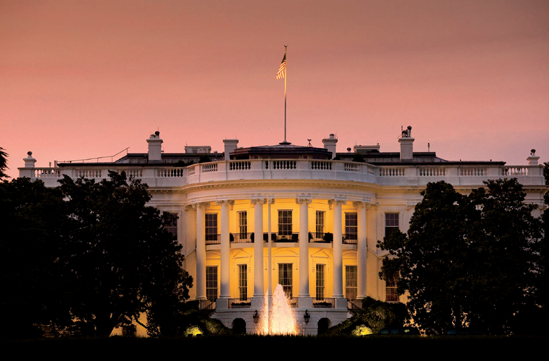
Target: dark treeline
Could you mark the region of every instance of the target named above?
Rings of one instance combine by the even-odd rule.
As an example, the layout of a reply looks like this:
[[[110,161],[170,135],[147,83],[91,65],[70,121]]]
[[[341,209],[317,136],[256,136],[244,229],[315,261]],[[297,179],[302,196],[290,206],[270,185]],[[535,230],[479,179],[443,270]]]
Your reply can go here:
[[[0,224],[1,230],[0,253],[0,276],[2,291],[0,315],[3,324],[1,338],[24,338],[41,336],[44,331],[56,335],[108,336],[115,326],[132,324],[142,314],[146,314],[149,321],[148,333],[171,335],[178,329],[173,323],[187,307],[188,292],[193,280],[183,268],[181,247],[165,227],[171,220],[171,214],[162,214],[155,208],[145,205],[151,198],[146,186],[138,180],[127,180],[125,174],[109,172],[110,179],[97,183],[93,180],[64,177],[57,188],[46,188],[41,180],[31,181],[26,177],[0,182]]]
[[[397,231],[377,243],[379,248],[390,251],[390,255],[384,259],[380,276],[385,279],[396,277],[398,293],[410,295],[407,307],[416,325],[429,334],[442,334],[451,329],[470,328],[484,334],[548,334],[546,325],[549,320],[548,278],[549,192],[544,195],[545,208],[540,217],[534,217],[536,205],[525,203],[525,191],[515,178],[485,182],[486,187],[475,189],[469,194],[458,193],[450,184],[444,182],[430,183],[422,193],[424,199],[416,205],[407,234]],[[548,166],[546,162],[546,177],[549,181]],[[545,191],[540,187],[540,195]]]

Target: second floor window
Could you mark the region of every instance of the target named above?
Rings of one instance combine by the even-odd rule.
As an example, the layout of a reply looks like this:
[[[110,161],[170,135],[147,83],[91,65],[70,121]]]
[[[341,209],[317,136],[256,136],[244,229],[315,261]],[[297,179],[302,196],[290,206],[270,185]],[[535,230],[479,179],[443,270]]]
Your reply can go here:
[[[245,211],[241,211],[243,212],[238,212],[238,228],[240,239],[246,239],[248,230],[247,229],[247,212]]]
[[[170,222],[165,225],[165,229],[170,232],[173,236],[173,239],[176,240],[178,239],[178,229],[177,225],[178,221],[178,215],[174,213],[172,213],[172,218]]]
[[[316,227],[315,231],[316,233],[314,238],[320,239],[323,237],[324,233],[325,216],[325,212],[323,211],[316,211]]]
[[[216,212],[212,214],[206,214],[205,217],[205,237],[206,241],[216,241],[218,232],[217,216]]]
[[[290,210],[279,210],[278,213],[278,234],[284,236],[288,235],[292,235],[292,211]]]
[[[385,237],[388,237],[391,233],[396,231],[399,230],[399,214],[397,213],[386,213],[385,216]]]
[[[345,239],[354,240],[358,239],[357,238],[357,213],[353,212],[351,213],[345,213]]]

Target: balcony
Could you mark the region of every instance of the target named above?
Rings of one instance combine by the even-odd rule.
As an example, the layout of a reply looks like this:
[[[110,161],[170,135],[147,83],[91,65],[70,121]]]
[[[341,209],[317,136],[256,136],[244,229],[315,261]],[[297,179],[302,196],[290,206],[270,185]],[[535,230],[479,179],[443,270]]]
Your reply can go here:
[[[365,163],[338,161],[298,160],[259,160],[225,161],[195,164],[182,168],[150,164],[129,167],[121,164],[96,165],[90,164],[68,164],[61,167],[49,168],[19,168],[20,176],[43,180],[47,186],[56,186],[64,174],[73,178],[85,177],[99,180],[108,177],[108,171],[125,172],[129,177],[138,178],[152,188],[176,187],[209,182],[243,181],[250,180],[326,180],[356,182],[395,186],[422,186],[428,183],[443,180],[456,185],[482,186],[484,180],[514,177],[523,185],[544,185],[544,179],[541,165],[523,166],[507,166],[496,163],[492,164],[485,162],[478,165],[468,163],[427,165],[416,164],[412,165],[376,166]]]
[[[231,309],[250,308],[251,308],[251,301],[249,300],[242,300],[239,298],[229,298],[228,303],[228,307]]]
[[[314,298],[313,301],[313,308],[335,308],[335,298],[330,298],[322,297],[320,298]]]

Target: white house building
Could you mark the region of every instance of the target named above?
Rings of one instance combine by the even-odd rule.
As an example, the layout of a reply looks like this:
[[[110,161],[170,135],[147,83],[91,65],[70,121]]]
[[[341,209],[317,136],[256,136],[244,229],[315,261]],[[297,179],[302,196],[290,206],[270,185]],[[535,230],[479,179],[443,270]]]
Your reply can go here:
[[[375,246],[387,234],[397,228],[406,231],[415,206],[422,198],[420,193],[428,182],[444,180],[463,193],[482,186],[484,180],[515,176],[527,191],[527,202],[542,204],[545,186],[542,168],[534,151],[527,158],[527,166],[509,166],[502,162],[448,161],[440,158],[433,152],[414,152],[410,126],[399,137],[400,152],[380,152],[380,146],[357,146],[344,152],[337,152],[337,140],[332,134],[323,140],[324,148],[286,144],[267,146],[239,147],[237,139],[224,139],[224,152],[211,152],[211,146],[185,146],[185,153],[162,153],[162,139],[157,131],[147,139],[149,153],[129,153],[112,162],[61,162],[50,168],[37,168],[30,151],[23,168],[19,168],[20,176],[43,180],[47,186],[55,186],[62,175],[100,179],[107,177],[107,170],[125,171],[128,176],[139,178],[150,187],[152,205],[163,211],[176,214],[178,218],[171,230],[183,247],[186,269],[195,279],[190,298],[198,300],[202,306],[215,308],[213,315],[230,328],[246,327],[247,332],[255,332],[254,314],[262,311],[265,295],[279,283],[292,300],[300,332],[315,335],[318,330],[337,324],[350,316],[349,309],[358,305],[356,301],[368,296],[385,301],[398,301],[395,285],[378,279],[382,258],[387,255]]]

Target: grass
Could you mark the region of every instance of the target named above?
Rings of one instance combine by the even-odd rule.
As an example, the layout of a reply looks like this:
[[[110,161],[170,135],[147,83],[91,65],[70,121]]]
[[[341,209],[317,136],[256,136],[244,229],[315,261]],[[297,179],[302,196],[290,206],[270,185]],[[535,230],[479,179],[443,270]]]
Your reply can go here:
[[[188,358],[208,356],[208,360],[213,357],[221,357],[225,358],[238,355],[255,359],[259,357],[269,359],[278,355],[285,358],[336,357],[336,359],[345,358],[379,357],[420,355],[442,357],[489,357],[508,356],[519,353],[524,357],[533,356],[538,352],[543,351],[549,341],[549,337],[498,337],[476,336],[444,336],[432,337],[410,336],[385,336],[373,335],[362,337],[264,336],[246,335],[244,336],[214,336],[190,338],[127,338],[121,337],[99,338],[66,338],[0,341],[0,346],[4,352],[16,353],[21,356],[30,355],[45,355],[52,354],[60,356],[96,356],[129,357],[136,356],[140,359],[149,355],[166,358],[171,355]]]

